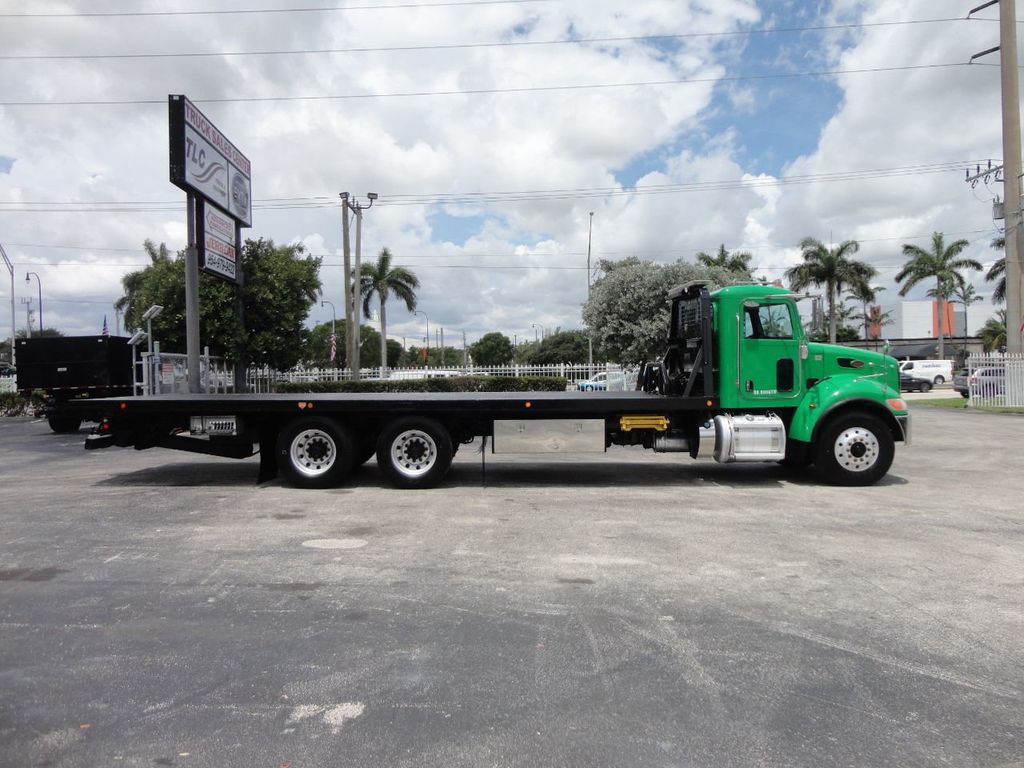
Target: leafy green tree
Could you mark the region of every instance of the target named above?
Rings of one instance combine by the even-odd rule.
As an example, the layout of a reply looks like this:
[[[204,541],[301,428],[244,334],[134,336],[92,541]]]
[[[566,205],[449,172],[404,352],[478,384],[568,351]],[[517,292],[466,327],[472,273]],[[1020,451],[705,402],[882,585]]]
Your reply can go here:
[[[1005,256],[994,262],[985,275],[986,282],[996,282],[992,297],[992,303],[997,304],[1004,302],[1006,297],[1006,279]],[[992,242],[991,246],[996,249],[1001,250],[1005,249],[1005,237],[996,237]]]
[[[478,341],[470,346],[470,352],[475,365],[486,366],[506,365],[512,361],[513,353],[513,346],[511,340],[501,332],[490,332],[481,337]]]
[[[926,250],[914,244],[903,244],[902,252],[909,259],[895,277],[895,282],[903,284],[899,292],[904,297],[914,286],[927,279],[935,279],[934,295],[940,299],[940,307],[956,288],[965,282],[959,270],[970,269],[982,270],[982,266],[976,259],[964,258],[959,254],[970,245],[966,239],[960,239],[946,246],[943,234],[935,231],[932,236],[931,250]],[[939,358],[945,357],[943,322],[938,323]]]
[[[837,340],[837,299],[845,286],[852,286],[869,281],[877,272],[869,265],[849,258],[859,250],[859,243],[854,240],[847,240],[835,247],[830,248],[813,237],[806,237],[800,244],[803,262],[786,271],[785,275],[793,291],[802,291],[812,285],[825,287],[829,321],[828,341],[835,344]]]
[[[696,254],[696,260],[698,264],[708,267],[725,269],[729,271],[749,273],[752,256],[749,252],[730,252],[726,250],[723,242],[719,248],[717,253],[713,256],[701,251]]]
[[[575,331],[557,331],[547,337],[537,345],[537,348],[529,358],[529,363],[537,365],[549,365],[565,363],[587,363],[589,350],[587,336],[583,331]]]
[[[989,318],[982,327],[980,334],[985,351],[997,351],[1005,348],[1007,342],[1006,309],[1001,309],[997,311],[997,317]]]
[[[378,298],[381,328],[380,349],[376,357],[378,364],[382,359],[387,360],[385,349],[386,329],[386,302],[392,294],[404,302],[409,312],[413,312],[416,308],[417,297],[414,290],[419,287],[418,278],[409,270],[404,267],[392,265],[392,255],[388,248],[382,248],[376,264],[362,266],[361,277],[361,293],[363,300],[363,311],[366,318],[371,318],[370,304],[374,296]],[[368,361],[360,357],[361,364],[371,367]]]
[[[307,257],[301,245],[275,246],[271,240],[246,240],[242,250],[240,267],[245,277],[245,284],[241,291],[245,315],[245,328],[240,325],[236,312],[236,287],[211,275],[199,274],[200,339],[212,352],[232,360],[250,362],[283,370],[294,366],[302,357],[308,335],[304,324],[318,297],[320,259]],[[125,294],[117,305],[125,311],[125,329],[143,328],[142,314],[153,304],[163,305],[164,311],[153,320],[153,334],[165,351],[185,352],[185,331],[184,258],[182,252],[172,259],[164,246],[156,248],[149,244],[151,265],[122,279]]]
[[[595,346],[603,350],[607,359],[625,364],[634,364],[653,359],[664,352],[669,316],[668,291],[683,283],[694,280],[706,280],[712,288],[750,279],[750,275],[715,267],[705,267],[680,260],[670,264],[658,264],[632,257],[618,261],[601,261],[602,276],[593,284],[590,297],[583,308],[583,319],[593,335]]]

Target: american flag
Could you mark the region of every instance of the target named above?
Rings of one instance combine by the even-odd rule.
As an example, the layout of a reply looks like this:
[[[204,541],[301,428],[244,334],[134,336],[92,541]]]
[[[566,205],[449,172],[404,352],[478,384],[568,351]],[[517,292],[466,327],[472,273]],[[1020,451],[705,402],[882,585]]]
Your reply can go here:
[[[104,316],[102,330],[102,336],[109,336],[109,333],[106,314]]]
[[[330,361],[335,362],[337,351],[336,336],[333,332],[330,337]]]

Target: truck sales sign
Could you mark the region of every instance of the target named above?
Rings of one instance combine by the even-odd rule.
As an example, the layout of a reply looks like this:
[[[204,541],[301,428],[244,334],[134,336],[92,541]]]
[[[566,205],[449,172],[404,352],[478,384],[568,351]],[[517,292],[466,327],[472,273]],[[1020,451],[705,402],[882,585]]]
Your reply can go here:
[[[245,226],[251,226],[251,172],[249,160],[183,95],[171,95],[169,99],[170,181],[187,192],[195,192],[218,206]]]
[[[236,228],[235,221],[222,213],[214,206],[207,203],[203,198],[198,198],[196,207],[197,237],[200,259],[199,264],[202,269],[231,281],[237,281],[236,244]]]

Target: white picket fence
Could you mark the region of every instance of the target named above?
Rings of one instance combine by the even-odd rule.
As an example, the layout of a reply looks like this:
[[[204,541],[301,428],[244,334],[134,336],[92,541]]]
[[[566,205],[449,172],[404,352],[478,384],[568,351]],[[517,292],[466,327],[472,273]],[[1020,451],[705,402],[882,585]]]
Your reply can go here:
[[[565,378],[574,390],[577,382],[588,380],[600,373],[624,373],[620,365],[607,363],[595,363],[594,365],[580,364],[479,366],[431,368],[389,368],[383,372],[383,380],[419,379],[464,376],[548,376]],[[297,383],[311,383],[325,381],[346,381],[352,379],[351,370],[336,368],[305,368],[301,366],[281,373],[268,368],[250,368],[247,374],[247,384],[250,392],[263,393],[276,391],[277,384],[282,382]],[[630,376],[607,376],[609,389],[619,389],[630,388]],[[360,380],[382,380],[382,371],[378,368],[360,370]]]
[[[970,396],[969,405],[980,407],[1024,407],[1024,354],[989,353],[984,355],[972,355],[967,358],[968,380]]]

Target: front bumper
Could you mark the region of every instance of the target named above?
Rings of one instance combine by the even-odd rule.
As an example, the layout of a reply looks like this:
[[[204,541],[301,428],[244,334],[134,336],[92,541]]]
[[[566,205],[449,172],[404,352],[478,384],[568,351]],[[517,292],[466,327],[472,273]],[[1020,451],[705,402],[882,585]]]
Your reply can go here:
[[[903,440],[904,444],[909,446],[911,443],[911,416],[909,413],[905,415],[897,415],[896,420],[903,434]]]

